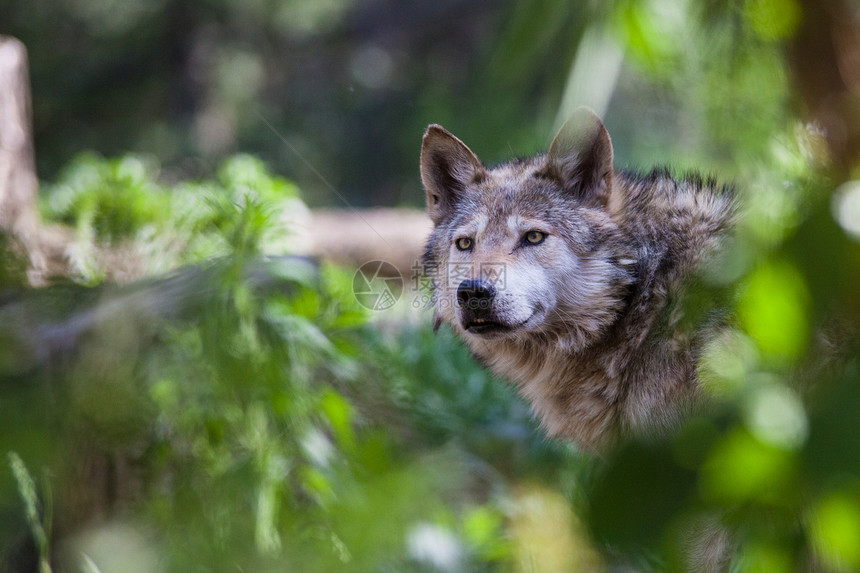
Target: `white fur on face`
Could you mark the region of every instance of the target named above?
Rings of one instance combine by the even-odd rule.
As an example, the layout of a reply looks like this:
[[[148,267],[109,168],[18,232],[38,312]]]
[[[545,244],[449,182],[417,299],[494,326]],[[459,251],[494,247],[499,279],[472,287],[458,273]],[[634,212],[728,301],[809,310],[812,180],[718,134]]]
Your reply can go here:
[[[555,305],[554,294],[550,287],[551,283],[545,269],[538,265],[523,261],[514,260],[507,263],[505,267],[505,283],[503,287],[498,289],[494,302],[496,314],[504,323],[517,326],[523,329],[527,330],[540,324],[546,315]]]
[[[538,221],[525,221],[514,215],[507,218],[505,228],[489,228],[489,217],[481,213],[452,231],[451,241],[437,275],[437,311],[440,318],[451,323],[467,337],[482,337],[463,330],[464,311],[457,302],[457,288],[464,279],[482,279],[494,286],[496,291],[492,304],[492,320],[511,327],[508,335],[512,336],[540,327],[548,313],[554,309],[556,303],[552,269],[547,267],[547,262],[553,258],[547,254],[559,249],[565,250],[563,241],[552,235],[547,225]],[[534,229],[548,234],[546,240],[538,245],[522,245],[522,236]],[[460,237],[471,237],[474,247],[469,251],[460,251],[454,244]]]

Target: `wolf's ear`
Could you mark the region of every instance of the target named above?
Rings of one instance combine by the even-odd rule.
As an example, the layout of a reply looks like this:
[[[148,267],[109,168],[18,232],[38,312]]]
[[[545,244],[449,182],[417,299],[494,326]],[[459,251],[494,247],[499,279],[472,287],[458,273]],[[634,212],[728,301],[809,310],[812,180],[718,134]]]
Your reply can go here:
[[[587,107],[579,107],[560,129],[550,146],[547,156],[543,174],[559,181],[564,189],[582,198],[594,197],[606,203],[612,184],[613,162],[613,150],[609,134],[599,117]]]
[[[460,200],[469,185],[479,181],[485,176],[486,172],[479,159],[464,143],[442,127],[434,124],[429,126],[423,138],[420,165],[421,176],[427,195],[427,208],[432,221],[437,225],[449,215]]]

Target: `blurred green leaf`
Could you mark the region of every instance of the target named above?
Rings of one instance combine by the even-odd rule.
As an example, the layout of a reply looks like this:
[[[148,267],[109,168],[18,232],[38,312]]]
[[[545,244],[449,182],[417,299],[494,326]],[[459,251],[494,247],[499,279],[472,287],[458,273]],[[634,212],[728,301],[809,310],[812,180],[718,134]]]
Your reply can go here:
[[[505,538],[504,527],[504,518],[498,510],[490,506],[479,506],[465,513],[463,520],[464,536],[471,546],[481,557],[490,561],[502,560],[510,556],[512,549],[510,541]]]
[[[704,495],[715,503],[728,505],[750,503],[760,503],[780,505],[791,501],[797,470],[797,460],[790,452],[761,442],[744,430],[734,429],[718,443],[714,447],[702,469],[700,486]]]
[[[801,357],[809,337],[808,301],[809,297],[803,277],[791,263],[783,261],[772,261],[755,270],[748,279],[738,307],[740,318],[745,329],[757,344],[764,357],[781,364],[790,363]]]
[[[322,410],[332,427],[339,442],[343,448],[348,449],[354,446],[355,438],[352,427],[353,414],[352,407],[346,399],[338,393],[330,389],[324,392],[321,401]]]
[[[792,561],[792,557],[786,549],[776,544],[752,543],[741,549],[740,554],[732,570],[747,573],[789,573],[796,570]]]
[[[754,31],[762,38],[768,40],[778,40],[787,38],[793,35],[800,26],[803,14],[800,6],[796,0],[747,0],[744,4],[744,14]]]
[[[839,571],[860,569],[860,498],[855,484],[853,488],[836,488],[826,492],[813,508],[809,527],[809,535],[818,556],[829,569]]]

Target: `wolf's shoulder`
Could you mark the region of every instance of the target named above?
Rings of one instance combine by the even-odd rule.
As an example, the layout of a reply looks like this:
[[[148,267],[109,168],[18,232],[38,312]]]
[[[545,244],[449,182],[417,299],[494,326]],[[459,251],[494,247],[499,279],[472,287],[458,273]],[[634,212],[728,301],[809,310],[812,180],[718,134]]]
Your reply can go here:
[[[642,227],[661,234],[676,232],[684,234],[706,235],[719,234],[732,226],[738,210],[735,188],[732,184],[721,183],[714,177],[690,171],[676,176],[669,167],[661,166],[645,172],[639,171],[622,171],[617,174],[615,182],[617,189],[616,215],[620,221],[629,225]]]
[[[616,177],[613,192],[619,197],[613,217],[639,249],[640,276],[649,276],[650,284],[662,292],[672,292],[707,260],[722,248],[736,221],[738,208],[733,185],[719,184],[714,177],[707,177],[692,172],[677,177],[668,168],[662,167],[646,172],[622,172]]]

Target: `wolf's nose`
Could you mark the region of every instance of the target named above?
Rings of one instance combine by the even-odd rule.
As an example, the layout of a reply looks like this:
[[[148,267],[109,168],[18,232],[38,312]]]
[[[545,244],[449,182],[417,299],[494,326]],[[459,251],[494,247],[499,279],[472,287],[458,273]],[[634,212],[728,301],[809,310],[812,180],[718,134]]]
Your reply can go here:
[[[467,279],[460,284],[457,290],[457,297],[461,306],[475,310],[480,308],[487,309],[489,305],[496,293],[495,289],[492,284],[484,280],[478,279]]]

